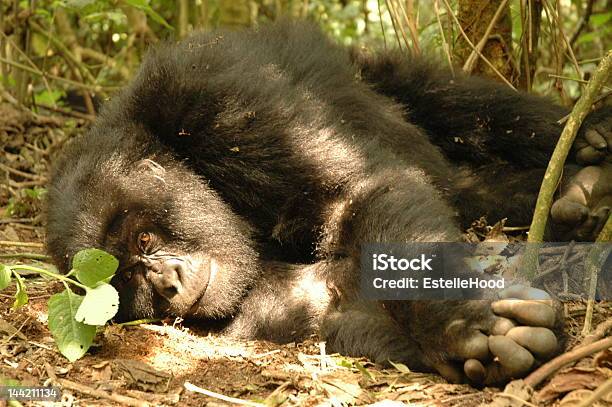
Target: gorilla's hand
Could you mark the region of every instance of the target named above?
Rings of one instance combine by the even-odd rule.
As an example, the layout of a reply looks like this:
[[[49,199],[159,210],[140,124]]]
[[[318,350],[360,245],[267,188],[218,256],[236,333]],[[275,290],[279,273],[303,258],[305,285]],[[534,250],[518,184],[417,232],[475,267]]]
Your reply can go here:
[[[434,364],[435,368],[448,379],[455,382],[463,381],[465,377],[471,382],[477,385],[488,385],[504,383],[512,379],[523,377],[532,370],[541,362],[550,359],[560,348],[560,342],[555,333],[560,330],[562,321],[558,306],[544,291],[522,286],[514,286],[505,290],[501,299],[491,303],[481,302],[484,317],[474,323],[466,319],[455,319],[446,327],[445,334],[454,338],[453,343],[448,350],[449,358],[445,361]]]
[[[577,163],[583,165],[596,164],[605,161],[612,162],[612,109],[605,107],[591,114],[586,120],[579,132],[573,146]]]
[[[551,210],[552,226],[555,238],[563,240],[594,241],[608,218],[612,205],[612,163],[604,162],[597,166],[591,166],[583,168],[574,176],[560,186],[560,198],[553,203]]]

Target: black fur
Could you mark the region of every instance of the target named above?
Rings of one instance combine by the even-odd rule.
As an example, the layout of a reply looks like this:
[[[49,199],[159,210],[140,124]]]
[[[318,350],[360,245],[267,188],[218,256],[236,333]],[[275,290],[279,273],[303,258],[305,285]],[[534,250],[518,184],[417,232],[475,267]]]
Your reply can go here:
[[[555,122],[567,112],[542,99],[517,93],[484,79],[452,77],[427,63],[391,53],[367,56],[337,46],[308,24],[284,23],[242,33],[199,34],[176,45],[166,44],[151,51],[133,83],[106,106],[88,135],[73,142],[54,172],[49,193],[47,248],[64,271],[77,250],[93,246],[108,250],[120,259],[121,270],[114,282],[121,294],[120,319],[173,315],[203,319],[227,319],[226,332],[238,336],[285,341],[296,340],[318,330],[333,350],[369,356],[377,361],[400,360],[417,369],[432,369],[449,358],[450,346],[442,331],[449,320],[487,321],[494,317],[487,303],[407,303],[399,307],[363,302],[357,297],[360,247],[364,242],[460,241],[461,225],[487,214],[492,221],[507,216],[511,225],[527,223],[543,171],[561,129]],[[139,252],[134,243],[142,230],[151,232],[161,242],[153,254]],[[177,269],[168,266],[168,258],[181,263]]]

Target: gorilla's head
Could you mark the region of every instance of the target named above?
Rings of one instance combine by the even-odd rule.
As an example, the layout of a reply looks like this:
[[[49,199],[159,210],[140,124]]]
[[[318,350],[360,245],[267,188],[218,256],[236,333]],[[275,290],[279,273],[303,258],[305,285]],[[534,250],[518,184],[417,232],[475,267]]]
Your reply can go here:
[[[144,129],[125,127],[108,129],[95,128],[84,137],[76,139],[56,166],[49,189],[47,212],[47,247],[62,272],[69,271],[72,256],[81,249],[93,247],[103,249],[118,258],[121,266],[111,282],[120,293],[119,320],[172,316],[193,317],[220,317],[231,314],[258,273],[257,256],[250,244],[250,229],[208,185],[206,180],[200,178],[161,147],[151,143],[144,134],[142,146],[137,143],[120,154],[108,147],[96,133],[104,131],[117,133],[115,139],[121,139],[121,132],[132,132],[130,137],[135,140],[134,133],[145,133]]]

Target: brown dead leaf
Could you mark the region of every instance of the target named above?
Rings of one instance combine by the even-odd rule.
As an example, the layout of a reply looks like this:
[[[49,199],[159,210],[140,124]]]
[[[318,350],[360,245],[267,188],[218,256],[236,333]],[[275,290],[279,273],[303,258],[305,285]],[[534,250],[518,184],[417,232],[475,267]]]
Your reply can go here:
[[[559,404],[560,407],[577,407],[583,405],[583,401],[590,397],[593,392],[594,391],[583,389],[573,391],[564,397]],[[612,406],[612,394],[607,394],[602,398],[590,406],[592,407],[608,407]]]
[[[127,381],[128,385],[147,391],[160,392],[166,392],[173,375],[160,371],[145,363],[140,361],[128,359],[115,359],[112,363],[112,375],[113,379],[123,379]]]
[[[610,371],[607,369],[603,369],[579,367],[574,367],[556,374],[547,385],[540,390],[537,394],[537,400],[542,403],[549,402],[558,398],[563,394],[579,390],[591,390],[596,388],[604,382],[609,377]]]

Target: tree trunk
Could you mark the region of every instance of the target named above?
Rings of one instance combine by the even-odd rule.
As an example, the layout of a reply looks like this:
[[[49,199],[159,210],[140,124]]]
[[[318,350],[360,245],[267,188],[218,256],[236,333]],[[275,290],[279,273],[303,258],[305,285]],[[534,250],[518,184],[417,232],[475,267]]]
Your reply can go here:
[[[494,26],[483,48],[482,53],[502,75],[511,82],[515,82],[515,71],[512,61],[512,25],[509,7],[507,2],[501,15]],[[476,46],[481,40],[503,0],[458,0],[458,20],[471,42]],[[462,65],[466,62],[474,50],[460,34],[457,39],[454,51],[457,62]],[[478,57],[472,72],[487,76],[499,81],[498,75],[484,62]]]

